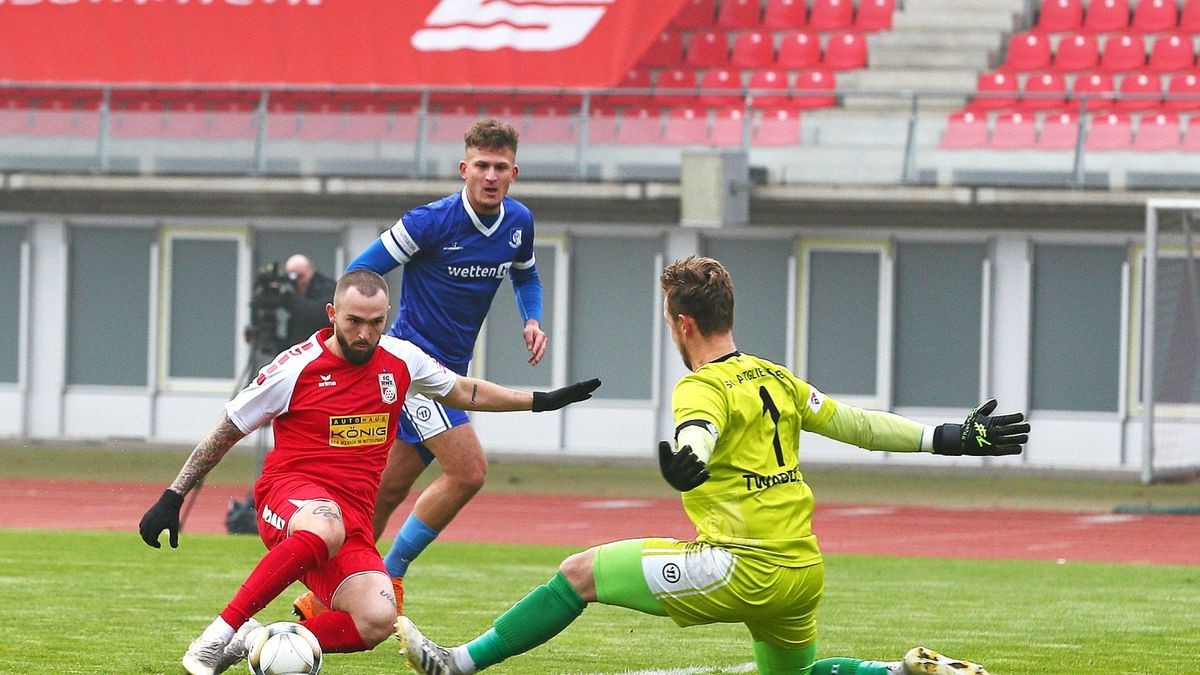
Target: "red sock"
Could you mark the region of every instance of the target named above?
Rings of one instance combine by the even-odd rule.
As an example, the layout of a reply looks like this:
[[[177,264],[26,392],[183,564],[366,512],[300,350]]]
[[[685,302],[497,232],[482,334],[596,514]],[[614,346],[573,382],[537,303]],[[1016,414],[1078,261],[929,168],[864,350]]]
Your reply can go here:
[[[306,627],[316,636],[324,652],[329,653],[340,653],[366,651],[370,649],[363,641],[351,615],[347,612],[330,610],[317,615],[311,619],[300,623]]]
[[[302,530],[295,532],[263,557],[220,615],[235,630],[267,605],[307,571],[327,561],[329,557],[328,548],[323,539],[314,533]]]

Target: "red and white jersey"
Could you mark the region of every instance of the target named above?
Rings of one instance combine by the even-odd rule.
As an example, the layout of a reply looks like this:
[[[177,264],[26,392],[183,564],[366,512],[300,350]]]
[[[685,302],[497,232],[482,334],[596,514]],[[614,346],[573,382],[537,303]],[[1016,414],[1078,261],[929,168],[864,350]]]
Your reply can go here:
[[[281,474],[302,475],[346,500],[342,508],[355,508],[371,514],[387,454],[395,438],[403,404],[408,395],[420,394],[435,398],[448,394],[459,377],[410,342],[384,335],[367,364],[355,365],[329,351],[324,344],[334,329],[326,328],[277,356],[273,362],[260,370],[255,380],[225,405],[227,416],[238,428],[247,434],[272,419],[276,447],[267,454],[260,480],[269,480]]]

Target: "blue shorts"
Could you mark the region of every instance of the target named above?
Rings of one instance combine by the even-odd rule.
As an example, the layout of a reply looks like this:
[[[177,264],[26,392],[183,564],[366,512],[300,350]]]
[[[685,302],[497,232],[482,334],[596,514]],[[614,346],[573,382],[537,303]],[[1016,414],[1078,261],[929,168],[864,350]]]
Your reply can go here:
[[[398,435],[401,439],[415,446],[420,456],[427,466],[435,457],[422,442],[452,428],[468,423],[469,419],[465,411],[447,407],[422,395],[414,395],[405,401],[400,420]]]

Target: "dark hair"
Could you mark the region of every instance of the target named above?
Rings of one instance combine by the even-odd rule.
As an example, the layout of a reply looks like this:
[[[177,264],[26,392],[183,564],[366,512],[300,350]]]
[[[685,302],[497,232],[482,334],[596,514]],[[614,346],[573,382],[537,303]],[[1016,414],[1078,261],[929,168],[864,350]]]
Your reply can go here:
[[[464,135],[465,146],[468,151],[473,148],[489,150],[498,150],[511,149],[515,155],[518,144],[518,132],[510,125],[493,118],[488,118],[479,121],[472,125]]]
[[[665,267],[660,278],[668,314],[672,316],[681,314],[690,316],[694,319],[701,334],[705,336],[731,331],[733,326],[734,300],[732,279],[727,271],[717,260],[705,257],[690,256]]]
[[[334,294],[335,302],[343,296],[348,288],[352,287],[359,291],[364,297],[372,297],[381,291],[386,295],[389,291],[387,282],[381,275],[370,270],[362,269],[356,269],[345,273],[338,280]]]

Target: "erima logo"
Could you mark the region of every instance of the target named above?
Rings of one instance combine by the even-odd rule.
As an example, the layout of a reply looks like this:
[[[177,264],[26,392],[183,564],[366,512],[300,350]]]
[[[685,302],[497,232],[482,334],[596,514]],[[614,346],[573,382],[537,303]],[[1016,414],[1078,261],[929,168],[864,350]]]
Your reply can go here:
[[[508,273],[512,263],[505,263],[495,267],[489,267],[474,265],[465,267],[451,266],[447,266],[447,272],[450,276],[464,278],[490,278],[503,279]]]
[[[577,45],[588,36],[615,0],[541,0],[536,4],[523,4],[492,0],[441,0],[425,21],[425,27],[413,34],[410,44],[419,51],[449,51],[463,49],[486,51],[509,48],[519,51],[555,51]]]
[[[323,375],[320,375],[320,381],[318,384],[318,388],[323,388],[327,387],[336,386],[337,382],[334,380],[332,380],[332,374],[327,374]]]

